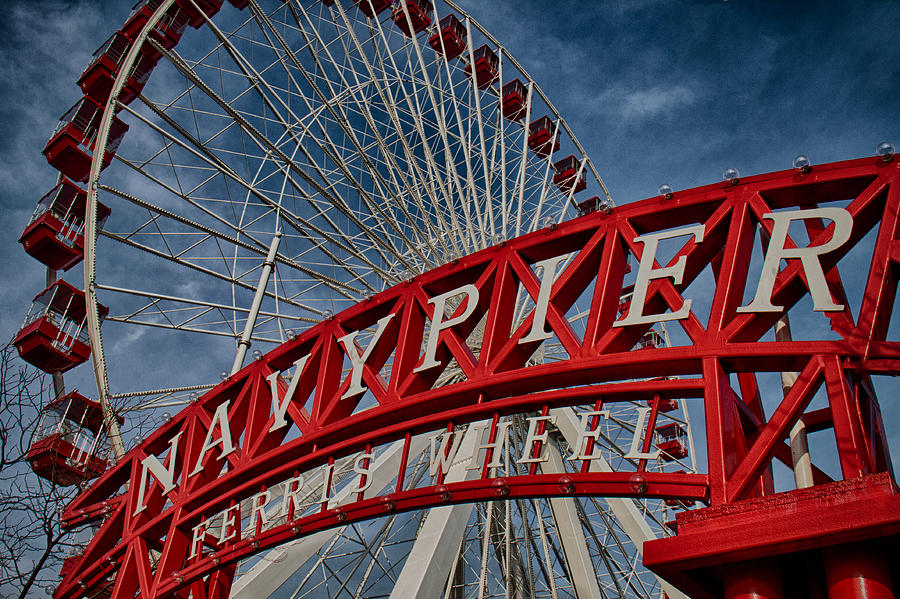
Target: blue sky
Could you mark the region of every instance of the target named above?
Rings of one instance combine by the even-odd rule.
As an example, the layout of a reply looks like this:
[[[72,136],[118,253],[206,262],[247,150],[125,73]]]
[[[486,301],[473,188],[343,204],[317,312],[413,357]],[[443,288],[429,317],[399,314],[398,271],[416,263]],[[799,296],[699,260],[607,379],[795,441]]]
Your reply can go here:
[[[900,141],[900,110],[896,87],[900,77],[900,47],[896,42],[900,3],[889,1],[780,2],[656,0],[583,1],[459,0],[459,4],[490,30],[543,88],[585,147],[619,205],[654,195],[661,182],[682,189],[718,181],[724,168],[734,166],[746,175],[788,168],[797,153],[807,154],[814,164],[872,155],[879,140]],[[39,153],[60,116],[81,94],[75,83],[94,49],[125,20],[133,0],[64,2],[57,0],[6,0],[0,40],[0,75],[3,79],[0,119],[5,133],[0,170],[4,184],[0,199],[2,266],[0,333],[8,340],[18,328],[33,295],[44,287],[44,268],[25,254],[16,241],[40,196],[55,183],[55,173]]]

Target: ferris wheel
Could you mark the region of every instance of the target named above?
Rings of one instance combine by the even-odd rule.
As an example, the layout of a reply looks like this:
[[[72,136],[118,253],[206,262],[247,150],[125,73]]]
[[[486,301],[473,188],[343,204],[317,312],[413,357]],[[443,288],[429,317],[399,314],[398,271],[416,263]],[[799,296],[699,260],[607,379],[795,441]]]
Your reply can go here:
[[[501,43],[452,1],[296,0],[141,0],[117,32],[100,47],[79,81],[85,97],[65,114],[44,153],[61,174],[59,184],[44,197],[33,221],[55,219],[70,251],[44,250],[48,269],[67,270],[84,258],[84,290],[61,281],[39,295],[30,323],[53,314],[68,353],[47,369],[58,374],[85,361],[89,349],[107,425],[132,420],[131,445],[216,383],[241,369],[252,353],[268,351],[347,308],[460,258],[588,212],[612,210],[613,202],[594,164],[542,89]],[[678,502],[562,498],[478,503],[395,515],[314,534],[245,560],[234,572],[233,597],[554,597],[576,596],[677,597],[678,592],[641,568],[642,541],[666,534],[666,515]],[[659,405],[658,451],[649,468],[695,471],[688,418],[682,403]],[[628,451],[645,414],[633,404],[617,404],[602,433],[613,470],[633,464]],[[577,438],[578,411],[566,408],[557,415],[549,467],[565,472]],[[410,479],[428,472],[428,438],[414,440]],[[510,452],[522,452],[528,426],[523,417],[509,417]],[[584,327],[590,306],[575,303],[566,317],[574,328]],[[530,359],[554,361],[561,349],[549,339]],[[523,292],[512,322],[521,323],[535,302]],[[643,337],[637,347],[665,345],[664,329]],[[337,479],[353,471],[352,459],[334,465]],[[439,384],[451,384],[460,373],[450,365]],[[478,427],[471,424],[461,443],[475,443]],[[83,293],[87,310],[71,312]],[[376,464],[390,464],[397,445]]]

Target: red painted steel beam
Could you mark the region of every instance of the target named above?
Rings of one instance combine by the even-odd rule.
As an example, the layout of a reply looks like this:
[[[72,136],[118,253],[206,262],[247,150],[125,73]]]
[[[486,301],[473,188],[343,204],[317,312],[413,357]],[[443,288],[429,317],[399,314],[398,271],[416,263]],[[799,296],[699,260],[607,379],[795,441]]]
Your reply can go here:
[[[871,158],[815,167],[811,173],[781,172],[742,179],[739,186],[717,184],[677,193],[668,203],[655,198],[616,209],[612,214],[594,213],[468,256],[381,293],[304,332],[215,387],[131,452],[74,501],[64,515],[65,524],[78,525],[106,518],[81,562],[59,587],[59,599],[77,596],[81,583],[98,584],[119,568],[116,596],[154,596],[195,585],[205,574],[261,549],[349,520],[373,518],[390,510],[420,509],[448,502],[576,494],[663,497],[706,500],[727,516],[679,516],[679,536],[669,540],[669,560],[649,561],[673,576],[714,563],[718,549],[751,560],[776,552],[773,542],[803,553],[823,542],[851,542],[853,535],[894,529],[895,490],[882,480],[889,465],[883,446],[885,436],[868,374],[900,374],[900,343],[886,340],[887,313],[896,294],[900,165]],[[702,401],[706,420],[708,476],[642,473],[583,473],[562,484],[557,474],[514,477],[497,487],[485,469],[482,479],[453,486],[407,490],[307,516],[300,531],[273,529],[254,540],[229,540],[213,561],[186,565],[193,525],[283,479],[381,444],[466,423],[567,406],[644,401],[654,397]],[[747,287],[758,284],[747,273],[757,230],[773,231],[764,215],[776,209],[807,209],[838,201],[854,219],[847,243],[820,259],[830,293],[844,298],[838,263],[868,233],[877,235],[863,305],[855,324],[845,310],[835,316],[837,339],[771,342],[764,336],[780,313],[739,313]],[[683,267],[679,284],[670,277],[653,278],[647,285],[643,315],[680,310],[684,294],[704,270],[712,269],[716,286],[708,319],[691,312],[669,324],[681,328],[691,345],[631,351],[652,325],[649,321],[623,327],[618,312],[629,257],[638,260],[646,249],[633,238],[683,226],[702,227],[705,239],[688,235],[666,265],[655,261],[653,269]],[[771,462],[785,458],[784,438],[821,387],[830,407],[808,414],[814,426],[834,431],[844,480],[786,498],[772,494]],[[351,379],[343,373],[343,336],[375,325],[389,318],[361,376],[376,405],[357,412],[362,394],[345,398]],[[510,317],[520,290],[545,309],[544,330],[559,340],[569,359],[534,365],[528,361],[540,342],[531,331],[542,315],[535,308],[514,331]],[[806,271],[792,258],[776,277],[771,300],[790,309],[809,291]],[[800,379],[769,416],[764,413],[755,372],[800,371]],[[282,398],[290,386],[278,374],[300,362],[294,392],[283,413],[295,429],[276,426],[268,377]],[[434,368],[421,368],[426,321],[437,318],[460,320],[440,331],[433,348]],[[154,460],[177,475],[165,494],[157,472],[142,486],[142,462]],[[449,316],[438,313],[432,298],[465,287],[467,297]],[[227,420],[235,449],[219,460],[224,442],[208,450],[209,429],[220,431]],[[569,254],[556,278],[546,282],[535,274],[534,264]],[[590,299],[583,329],[570,325],[566,315],[580,296]],[[437,388],[436,381],[452,359],[461,366],[462,380]],[[835,225],[807,224],[813,243],[828,242]],[[211,597],[226,593],[229,576],[221,574],[202,591]],[[486,323],[477,356],[465,342],[481,319]],[[724,517],[731,525],[745,522],[756,534],[724,529],[705,535]],[[829,508],[821,491],[839,495],[844,511]],[[785,505],[808,511],[796,527]],[[863,475],[879,484],[857,488],[847,481]],[[150,546],[162,554],[155,568],[146,560]],[[758,519],[740,506],[752,505],[760,511]],[[837,528],[820,522],[821,509]],[[744,592],[735,577],[731,594]],[[390,374],[378,375],[391,358]],[[798,245],[787,235],[785,248]]]

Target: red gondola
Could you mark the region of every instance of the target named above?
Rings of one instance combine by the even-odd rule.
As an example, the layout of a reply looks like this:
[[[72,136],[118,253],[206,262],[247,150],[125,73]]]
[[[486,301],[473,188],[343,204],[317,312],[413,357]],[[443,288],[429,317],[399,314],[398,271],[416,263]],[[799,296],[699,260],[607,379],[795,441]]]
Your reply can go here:
[[[543,116],[530,124],[529,128],[528,145],[533,152],[542,158],[546,158],[559,149],[560,145],[559,139],[556,135],[557,127],[555,123],[547,116]]]
[[[479,89],[483,89],[495,81],[499,75],[499,59],[496,53],[486,44],[473,51],[473,56],[475,68],[475,78],[476,84]],[[465,73],[471,77],[472,65],[470,64],[465,66]]]
[[[94,53],[92,61],[79,78],[78,83],[85,95],[101,105],[106,105],[121,64],[132,45],[132,41],[120,30],[112,36]],[[118,99],[124,104],[129,104],[141,93],[157,61],[141,51],[135,62],[128,79]]]
[[[59,279],[37,295],[21,329],[13,342],[20,356],[27,362],[48,373],[64,372],[86,361],[90,354],[89,337],[85,327],[86,317],[86,308],[84,292]],[[100,305],[100,318],[104,318],[109,311],[106,307]]]
[[[365,15],[370,18],[375,18],[376,15],[382,12],[391,6],[391,0],[353,0],[354,2]]]
[[[90,171],[91,157],[104,108],[90,98],[84,97],[64,114],[50,139],[42,151],[49,163],[70,179],[79,182],[87,182]],[[102,168],[107,168],[129,126],[114,116],[111,126]]]
[[[667,413],[676,410],[678,407],[678,403],[676,399],[668,398],[658,398],[658,400],[652,399],[647,400],[647,406],[653,407],[654,401],[658,401],[658,412]],[[658,377],[650,380],[653,381],[658,381],[669,380],[671,377]]]
[[[165,49],[170,50],[178,43],[188,23],[188,13],[177,4],[173,4],[157,23],[155,27],[149,32],[149,36]],[[133,42],[158,7],[162,4],[163,0],[139,0],[132,10],[131,14],[120,31]],[[162,54],[149,43],[145,43],[141,51],[152,59],[157,61]]]
[[[662,452],[661,456],[664,461],[672,461],[685,458],[688,454],[685,444],[687,440],[687,435],[685,429],[680,425],[676,423],[671,423],[656,428],[656,445]]]
[[[467,33],[465,27],[454,14],[450,13],[443,17],[439,23],[439,31],[431,35],[429,39],[429,44],[435,51],[444,55],[447,60],[458,57],[463,52],[467,45]]]
[[[44,411],[35,438],[26,457],[34,472],[40,476],[60,486],[70,486],[95,478],[107,469],[107,463],[100,445],[102,439],[103,421],[102,409],[98,403],[84,397],[75,391],[53,401]]]
[[[188,20],[188,24],[194,28],[200,28],[206,22],[203,15],[211,18],[220,10],[224,0],[193,0],[202,12],[199,12],[195,9],[190,0],[176,0],[178,5],[187,12]]]
[[[677,400],[673,399],[665,398],[659,398],[658,411],[664,413],[673,411],[678,408]],[[652,399],[647,400],[647,405],[651,407],[653,406],[654,400]]]
[[[528,95],[528,91],[524,84],[517,78],[503,85],[501,93],[502,101],[502,112],[504,117],[511,121],[519,121],[525,116]]]
[[[27,253],[53,270],[67,270],[82,260],[84,249],[84,219],[86,200],[86,193],[66,178],[42,197],[30,221],[19,239]],[[97,218],[98,228],[102,228],[103,224],[110,213],[110,209],[103,204],[97,203]]]
[[[652,329],[641,337],[637,344],[637,349],[654,349],[664,345],[664,340],[660,332]]]
[[[586,181],[582,170],[582,174],[578,175],[580,164],[577,158],[573,155],[554,163],[553,167],[555,172],[553,179],[555,185],[562,191],[568,193],[574,189],[574,193],[578,193],[586,188]]]
[[[430,25],[431,21],[432,3],[428,0],[406,0],[397,4],[392,11],[392,18],[394,22],[406,35],[411,37],[420,32]],[[411,31],[405,14],[403,8],[404,3],[409,14],[409,20],[412,24],[412,29]]]

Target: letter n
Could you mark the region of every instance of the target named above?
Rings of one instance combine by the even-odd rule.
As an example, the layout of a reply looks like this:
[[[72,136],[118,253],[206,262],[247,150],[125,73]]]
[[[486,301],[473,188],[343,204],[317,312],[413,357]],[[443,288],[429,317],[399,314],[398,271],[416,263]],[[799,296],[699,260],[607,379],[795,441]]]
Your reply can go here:
[[[145,494],[148,482],[148,478],[151,474],[163,487],[162,494],[165,495],[172,491],[175,487],[175,466],[177,458],[177,452],[178,442],[182,432],[178,432],[169,442],[170,448],[168,455],[168,468],[164,467],[156,456],[151,455],[141,460],[142,468],[140,482],[138,488],[137,507],[133,515],[137,515],[146,509],[145,500]]]

